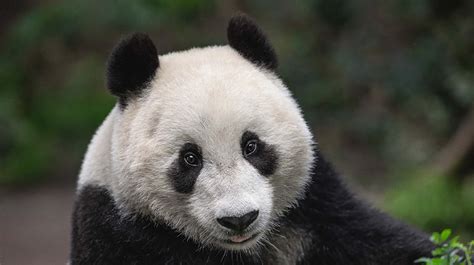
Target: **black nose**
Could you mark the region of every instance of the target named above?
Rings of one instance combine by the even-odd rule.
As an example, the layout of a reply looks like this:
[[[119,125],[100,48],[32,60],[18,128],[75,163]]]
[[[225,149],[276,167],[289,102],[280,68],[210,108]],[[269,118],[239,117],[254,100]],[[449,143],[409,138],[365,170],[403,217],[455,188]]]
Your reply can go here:
[[[238,217],[227,217],[217,218],[218,223],[223,226],[230,229],[237,231],[242,231],[255,221],[258,216],[259,212],[260,211],[256,210],[248,213],[242,216]]]

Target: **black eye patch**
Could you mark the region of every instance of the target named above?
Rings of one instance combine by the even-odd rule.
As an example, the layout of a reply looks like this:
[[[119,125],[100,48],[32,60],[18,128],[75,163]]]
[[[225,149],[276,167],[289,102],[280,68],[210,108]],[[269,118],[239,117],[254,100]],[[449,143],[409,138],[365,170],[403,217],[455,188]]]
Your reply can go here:
[[[202,160],[201,149],[195,144],[190,143],[186,143],[180,150],[179,157],[173,162],[171,167],[168,172],[168,176],[170,179],[176,191],[182,193],[191,193],[197,178],[202,168]],[[190,163],[190,154],[192,154],[193,163]]]
[[[241,142],[241,148],[243,157],[259,171],[261,175],[267,176],[272,175],[275,171],[278,165],[278,155],[274,147],[275,146],[270,145],[259,139],[259,138],[254,132],[247,131],[242,135]],[[248,149],[250,144],[256,144],[255,150],[249,155]]]

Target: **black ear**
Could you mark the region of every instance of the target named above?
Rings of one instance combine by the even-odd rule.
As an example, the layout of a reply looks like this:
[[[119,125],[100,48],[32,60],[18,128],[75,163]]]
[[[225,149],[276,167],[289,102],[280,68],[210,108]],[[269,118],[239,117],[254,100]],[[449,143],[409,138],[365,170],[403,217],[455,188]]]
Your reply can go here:
[[[126,106],[127,100],[140,94],[141,92],[153,78],[159,65],[157,51],[151,39],[145,34],[139,33],[135,33],[121,40],[114,48],[108,60],[107,67],[107,86],[113,95],[118,97],[119,103],[122,108]]]
[[[239,52],[244,57],[254,63],[272,70],[276,69],[278,64],[276,55],[274,50],[270,43],[263,32],[249,16],[243,14],[234,16],[230,19],[227,30],[227,36],[230,46]]]

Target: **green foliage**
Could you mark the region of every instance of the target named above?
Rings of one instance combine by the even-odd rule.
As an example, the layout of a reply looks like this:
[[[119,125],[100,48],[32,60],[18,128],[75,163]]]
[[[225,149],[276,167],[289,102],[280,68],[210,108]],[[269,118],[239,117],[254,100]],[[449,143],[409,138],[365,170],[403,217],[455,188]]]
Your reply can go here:
[[[436,249],[432,251],[432,258],[423,257],[415,261],[415,263],[422,263],[426,265],[472,265],[472,260],[474,253],[474,241],[471,241],[467,246],[459,242],[459,236],[451,237],[451,229],[445,229],[440,233],[436,232],[432,234],[431,241],[436,244]]]
[[[89,141],[94,131],[113,106],[115,100],[104,88],[104,63],[110,46],[123,34],[133,31],[161,31],[161,19],[167,19],[166,27],[173,32],[173,27],[182,27],[186,23],[192,24],[198,14],[204,15],[213,8],[213,1],[164,1],[119,1],[111,0],[97,1],[85,0],[80,2],[60,1],[36,7],[26,12],[14,22],[8,31],[1,46],[0,61],[0,79],[2,83],[0,91],[0,185],[22,185],[34,183],[53,177],[72,178],[77,174],[80,162]]]
[[[446,226],[456,227],[464,232],[471,231],[474,226],[474,206],[473,201],[474,187],[474,183],[467,182],[463,185],[460,185],[447,176],[440,176],[417,171],[405,174],[405,178],[399,177],[401,179],[406,179],[399,182],[396,187],[389,191],[386,197],[386,202],[384,206],[390,213],[400,218],[427,230],[436,230]],[[473,235],[467,233],[468,237]]]

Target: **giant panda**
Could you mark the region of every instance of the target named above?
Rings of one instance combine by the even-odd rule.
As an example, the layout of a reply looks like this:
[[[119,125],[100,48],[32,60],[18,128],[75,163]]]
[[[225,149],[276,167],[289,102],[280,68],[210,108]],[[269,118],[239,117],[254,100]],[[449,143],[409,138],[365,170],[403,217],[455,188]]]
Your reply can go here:
[[[288,89],[276,74],[277,60],[274,50],[262,31],[251,18],[242,14],[231,18],[227,30],[228,45],[197,48],[158,56],[154,43],[146,34],[136,33],[120,41],[111,54],[107,66],[107,87],[117,98],[117,103],[98,130],[90,143],[80,172],[73,216],[70,264],[277,264],[354,265],[411,264],[419,257],[429,255],[433,246],[425,234],[394,219],[354,197],[318,148],[297,104]]]

